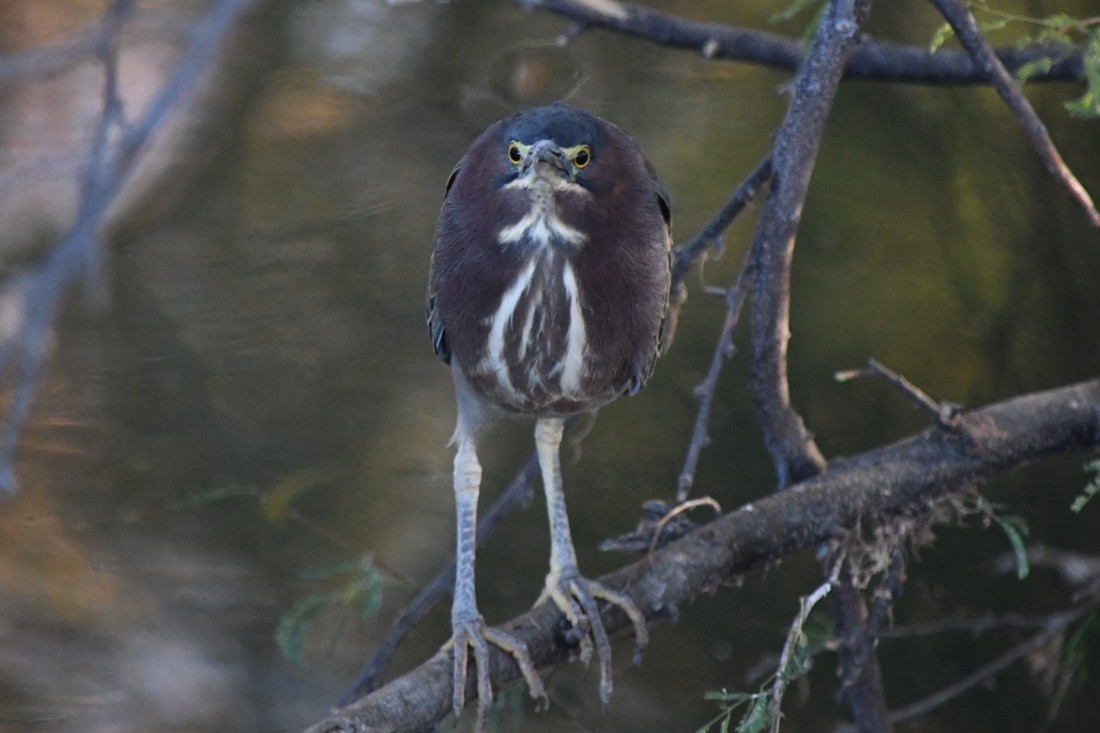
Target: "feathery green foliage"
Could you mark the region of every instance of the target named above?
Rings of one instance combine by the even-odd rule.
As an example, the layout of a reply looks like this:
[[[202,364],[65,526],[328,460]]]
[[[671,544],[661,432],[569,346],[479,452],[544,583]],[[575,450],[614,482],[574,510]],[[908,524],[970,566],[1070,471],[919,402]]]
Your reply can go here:
[[[1021,65],[1014,73],[1018,81],[1024,83],[1039,74],[1046,72],[1057,62],[1069,57],[1081,49],[1086,90],[1077,98],[1063,103],[1071,116],[1086,119],[1100,118],[1100,16],[1077,18],[1065,13],[1056,13],[1043,17],[1035,17],[1002,11],[981,0],[973,0],[968,4],[984,34],[1012,26],[1027,29],[1024,34],[1016,39],[1017,47],[1042,46],[1049,48],[1050,55]],[[928,47],[933,53],[954,36],[954,30],[945,22],[933,33]]]
[[[368,555],[357,559],[349,559],[303,572],[302,576],[304,580],[336,585],[326,590],[312,590],[297,600],[289,611],[281,618],[276,631],[276,641],[280,650],[285,657],[301,665],[305,664],[302,650],[307,635],[321,615],[333,608],[340,616],[339,629],[351,615],[361,619],[367,619],[377,614],[382,600],[383,576],[374,566],[372,558]]]
[[[1100,493],[1100,459],[1088,462],[1083,466],[1083,470],[1094,474],[1092,480],[1086,485],[1082,491],[1073,501],[1070,508],[1075,513],[1080,513],[1094,496]]]

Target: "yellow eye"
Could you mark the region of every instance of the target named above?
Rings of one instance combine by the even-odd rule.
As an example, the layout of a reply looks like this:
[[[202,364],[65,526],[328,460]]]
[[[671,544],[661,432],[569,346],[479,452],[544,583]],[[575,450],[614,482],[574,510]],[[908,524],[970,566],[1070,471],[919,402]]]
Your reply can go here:
[[[572,158],[572,163],[578,170],[588,165],[591,160],[591,155],[589,147],[586,145],[582,145],[574,154]]]
[[[515,140],[509,143],[507,154],[509,159],[514,165],[518,165],[522,162],[523,156],[519,145]]]

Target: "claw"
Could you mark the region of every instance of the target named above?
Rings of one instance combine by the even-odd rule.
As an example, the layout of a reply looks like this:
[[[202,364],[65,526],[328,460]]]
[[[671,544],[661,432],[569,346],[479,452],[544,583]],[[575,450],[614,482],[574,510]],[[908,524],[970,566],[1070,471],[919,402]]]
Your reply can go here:
[[[493,692],[490,674],[490,644],[508,652],[516,662],[539,711],[545,710],[549,704],[545,688],[538,674],[525,643],[520,639],[510,634],[487,626],[482,618],[479,616],[469,620],[452,620],[453,636],[447,645],[453,652],[453,678],[452,705],[456,719],[461,713],[465,703],[468,664],[471,650],[475,667],[478,699],[478,709],[475,731],[484,731],[487,714],[493,703]]]
[[[564,569],[558,573],[551,572],[546,581],[546,585],[539,602],[549,599],[559,608],[573,627],[583,632],[580,648],[580,660],[587,665],[594,651],[600,664],[600,699],[605,712],[609,707],[613,688],[612,679],[610,642],[599,612],[597,601],[602,600],[621,609],[629,618],[634,628],[636,643],[634,662],[639,662],[643,651],[648,644],[648,631],[644,616],[633,601],[627,596],[581,576],[575,569]]]

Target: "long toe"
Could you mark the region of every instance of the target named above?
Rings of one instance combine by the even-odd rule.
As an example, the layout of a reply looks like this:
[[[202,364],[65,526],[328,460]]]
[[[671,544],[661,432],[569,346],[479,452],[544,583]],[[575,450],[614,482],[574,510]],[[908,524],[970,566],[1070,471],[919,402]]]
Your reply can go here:
[[[640,660],[640,656],[648,643],[648,631],[644,616],[630,598],[599,583],[582,577],[575,571],[565,571],[548,576],[543,596],[553,601],[574,627],[585,633],[581,643],[581,657],[586,663],[594,648],[600,667],[600,700],[606,711],[608,707],[613,687],[612,678],[610,642],[599,612],[597,601],[601,600],[620,608],[632,622],[636,639],[635,661]]]

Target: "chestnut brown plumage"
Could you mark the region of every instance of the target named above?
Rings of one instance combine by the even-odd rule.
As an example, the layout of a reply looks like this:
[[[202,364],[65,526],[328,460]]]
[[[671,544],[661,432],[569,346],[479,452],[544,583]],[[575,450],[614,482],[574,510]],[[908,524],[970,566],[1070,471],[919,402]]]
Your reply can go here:
[[[542,599],[551,599],[582,634],[581,653],[586,660],[595,649],[601,668],[601,699],[606,707],[611,691],[610,646],[597,610],[598,599],[621,607],[633,620],[639,652],[646,642],[645,618],[627,597],[579,575],[565,509],[558,453],[565,417],[597,409],[621,395],[636,393],[647,381],[667,336],[671,268],[670,205],[653,169],[632,139],[616,125],[581,110],[560,103],[523,112],[491,125],[477,139],[452,173],[437,227],[428,292],[428,327],[436,354],[451,366],[458,405],[454,480],[457,514],[456,580],[452,615],[454,662],[453,706],[457,715],[464,703],[469,650],[476,666],[480,729],[492,695],[487,666],[489,643],[509,651],[520,666],[533,696],[545,703],[545,692],[522,641],[486,625],[477,610],[474,589],[476,510],[481,471],[476,452],[477,431],[490,420],[503,416],[534,417],[536,442],[551,524],[551,561]]]

